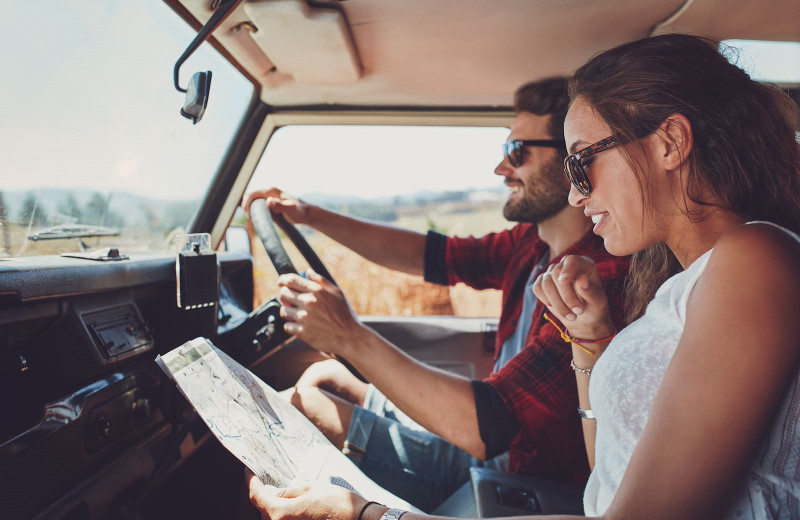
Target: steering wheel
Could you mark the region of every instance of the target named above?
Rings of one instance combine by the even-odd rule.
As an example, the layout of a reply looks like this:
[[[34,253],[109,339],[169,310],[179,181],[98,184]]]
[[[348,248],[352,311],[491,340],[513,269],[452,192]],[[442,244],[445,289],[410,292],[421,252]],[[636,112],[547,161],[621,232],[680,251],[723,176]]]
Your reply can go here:
[[[282,214],[271,214],[267,207],[265,199],[255,199],[250,206],[250,217],[256,233],[262,242],[269,257],[279,274],[298,273],[284,248],[273,222],[279,226],[297,248],[312,268],[318,273],[335,285],[337,285],[333,278],[318,256],[295,226],[290,223]]]
[[[288,221],[283,214],[272,214],[267,207],[265,199],[255,199],[250,206],[250,216],[255,231],[262,243],[269,257],[279,274],[293,273],[298,274],[297,270],[290,259],[273,224],[277,224],[297,248],[310,266],[314,270],[334,285],[338,286],[333,278],[318,256],[295,226]],[[331,356],[341,363],[360,380],[366,382],[365,378],[346,360],[337,355]]]

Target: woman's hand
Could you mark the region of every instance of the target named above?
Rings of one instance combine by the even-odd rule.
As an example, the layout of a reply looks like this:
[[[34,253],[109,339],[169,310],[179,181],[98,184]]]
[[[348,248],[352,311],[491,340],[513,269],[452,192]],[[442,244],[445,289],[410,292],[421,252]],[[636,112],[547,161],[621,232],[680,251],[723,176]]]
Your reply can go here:
[[[294,520],[298,519],[317,520],[354,520],[367,502],[364,498],[352,493],[341,487],[332,485],[316,484],[312,486],[306,485],[298,485],[285,488],[278,488],[262,484],[256,476],[248,471],[249,489],[250,500],[259,511],[263,519],[274,520]]]
[[[279,277],[278,282],[280,289],[278,298],[282,305],[280,313],[287,322],[284,326],[284,330],[318,349],[346,357],[347,348],[358,343],[354,338],[364,329],[340,289],[309,268],[306,272],[308,279],[295,274],[287,274]]]
[[[549,266],[548,270],[538,276],[533,285],[533,291],[536,296],[569,330],[570,336],[592,340],[605,338],[613,334],[615,328],[609,312],[608,301],[595,263],[588,257],[572,255],[567,255],[559,262]]]
[[[266,199],[267,206],[271,213],[276,214],[282,214],[288,218],[293,224],[308,224],[310,217],[310,205],[305,203],[299,199],[274,187],[266,189],[253,191],[247,194],[244,198],[242,206],[248,213],[250,206],[255,199]]]

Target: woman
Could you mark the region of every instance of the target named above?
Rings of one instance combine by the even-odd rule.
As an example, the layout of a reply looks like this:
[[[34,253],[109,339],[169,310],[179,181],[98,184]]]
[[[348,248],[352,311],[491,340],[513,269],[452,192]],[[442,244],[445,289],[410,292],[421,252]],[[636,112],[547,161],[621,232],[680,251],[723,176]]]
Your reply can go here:
[[[585,496],[586,515],[615,519],[800,518],[800,320],[796,319],[800,280],[800,240],[791,232],[800,230],[800,151],[795,134],[800,126],[797,107],[780,91],[754,82],[718,52],[715,43],[686,35],[664,35],[627,44],[592,58],[571,80],[572,104],[566,120],[565,135],[572,154],[564,163],[572,184],[570,204],[584,208],[611,254],[637,254],[631,297],[642,316],[614,338],[607,305],[594,265],[582,258],[570,257],[541,275],[533,290],[571,335],[587,451],[594,467]],[[268,518],[301,517],[378,520],[388,509],[342,491],[327,488],[271,490],[251,481],[251,498]]]

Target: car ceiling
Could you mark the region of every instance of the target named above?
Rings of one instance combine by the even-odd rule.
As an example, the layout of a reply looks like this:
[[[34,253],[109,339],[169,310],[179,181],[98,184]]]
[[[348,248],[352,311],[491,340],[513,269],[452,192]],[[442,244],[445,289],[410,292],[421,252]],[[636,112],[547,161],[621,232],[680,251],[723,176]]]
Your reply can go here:
[[[314,105],[469,107],[510,106],[514,89],[527,81],[571,72],[597,52],[628,41],[663,32],[684,32],[722,39],[754,39],[800,42],[800,0],[768,0],[741,2],[730,0],[391,0],[344,0],[337,2],[306,2],[302,0],[244,0],[213,34],[220,49],[261,86],[261,100],[275,107]],[[210,19],[213,0],[164,0],[196,27]]]

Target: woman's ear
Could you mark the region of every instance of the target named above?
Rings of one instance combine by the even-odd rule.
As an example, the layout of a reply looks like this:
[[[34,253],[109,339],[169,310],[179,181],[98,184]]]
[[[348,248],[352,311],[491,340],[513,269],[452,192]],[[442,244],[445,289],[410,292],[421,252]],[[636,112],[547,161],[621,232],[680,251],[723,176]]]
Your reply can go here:
[[[664,121],[659,128],[658,135],[663,139],[663,166],[668,170],[677,170],[687,159],[692,149],[693,143],[693,136],[691,124],[685,116],[681,114],[673,114]]]

